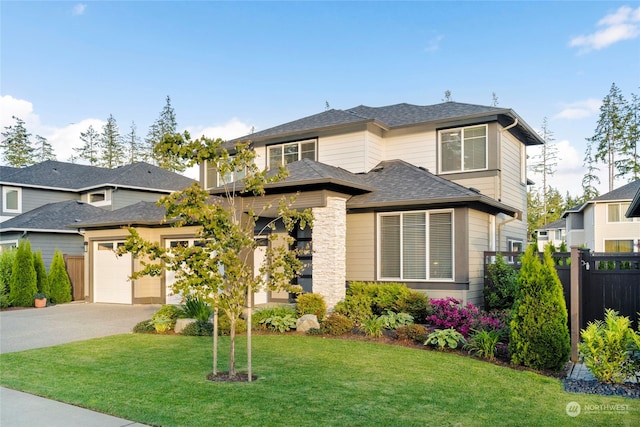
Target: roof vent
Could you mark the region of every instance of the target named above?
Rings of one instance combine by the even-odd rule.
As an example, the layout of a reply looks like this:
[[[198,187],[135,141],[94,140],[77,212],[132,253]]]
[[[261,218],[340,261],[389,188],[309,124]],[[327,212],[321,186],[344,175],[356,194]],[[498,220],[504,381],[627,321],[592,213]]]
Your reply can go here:
[[[481,193],[480,190],[474,187],[469,187],[469,191],[470,190],[474,192],[479,194]]]
[[[418,166],[420,167],[418,168],[426,172],[430,172],[428,171],[430,170],[422,166]]]

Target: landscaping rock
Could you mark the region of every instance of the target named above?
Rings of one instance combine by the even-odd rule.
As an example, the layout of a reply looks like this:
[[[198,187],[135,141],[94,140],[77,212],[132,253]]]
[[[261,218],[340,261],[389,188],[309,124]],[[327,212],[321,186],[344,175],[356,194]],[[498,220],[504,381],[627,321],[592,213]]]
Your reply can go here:
[[[195,321],[195,319],[189,318],[180,318],[176,320],[176,322],[174,330],[175,333],[181,333],[188,324],[196,322]]]
[[[312,314],[306,314],[301,317],[297,320],[296,327],[297,331],[301,332],[305,332],[311,329],[319,329],[320,325],[318,321],[317,316]]]

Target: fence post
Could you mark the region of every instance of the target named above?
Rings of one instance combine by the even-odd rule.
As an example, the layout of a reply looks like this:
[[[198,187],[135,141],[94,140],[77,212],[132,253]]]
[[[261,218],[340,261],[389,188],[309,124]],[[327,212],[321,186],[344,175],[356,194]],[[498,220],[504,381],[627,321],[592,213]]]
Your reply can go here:
[[[578,360],[578,345],[580,337],[580,281],[581,254],[578,246],[571,246],[570,288],[570,309],[571,329],[570,333],[571,349],[571,361],[576,364]]]

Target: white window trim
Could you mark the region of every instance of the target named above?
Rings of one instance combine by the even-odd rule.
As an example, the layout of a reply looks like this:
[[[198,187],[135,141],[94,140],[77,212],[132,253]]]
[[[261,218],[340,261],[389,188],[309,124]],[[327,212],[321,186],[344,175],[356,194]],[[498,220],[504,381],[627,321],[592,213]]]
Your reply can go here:
[[[404,280],[412,282],[454,282],[456,273],[455,258],[455,214],[453,209],[439,209],[437,210],[427,210],[399,211],[378,213],[376,218],[377,238],[376,270],[377,280],[382,281],[395,281]],[[411,213],[425,213],[426,216],[425,221],[426,251],[425,249],[426,263],[426,279],[404,279],[402,276],[402,262],[401,260],[400,277],[383,277],[381,271],[381,257],[382,253],[381,224],[382,222],[380,218],[384,216],[393,216]],[[452,251],[451,255],[452,269],[452,278],[430,278],[429,245],[431,237],[429,233],[430,213],[442,213],[446,212],[451,214],[452,229],[451,231]],[[402,261],[402,239],[400,239],[401,245],[400,255]]]
[[[318,142],[317,138],[313,138],[309,139],[297,141],[292,141],[276,144],[266,146],[266,158],[267,168],[271,168],[270,159],[270,149],[278,147],[282,148],[282,153],[281,155],[282,165],[285,165],[284,160],[284,146],[292,144],[298,144],[298,160],[300,160],[301,152],[301,144],[313,142],[314,146],[315,159],[317,162],[318,156]]]
[[[106,206],[110,206],[112,204],[111,199],[111,195],[110,191],[105,189],[105,190],[98,191],[94,191],[87,194],[87,200],[90,205],[98,207]],[[103,194],[104,196],[104,200],[97,202],[91,202],[91,196],[94,194]]]
[[[10,249],[10,248],[4,248],[7,246],[11,245],[11,250],[12,249],[15,248],[17,248],[19,243],[18,240],[8,240],[4,241],[0,241],[0,252],[4,251],[2,250]]]
[[[22,188],[19,187],[3,186],[2,199],[2,209],[4,213],[22,213]],[[7,208],[7,193],[11,191],[17,191],[17,209],[13,209]]]
[[[488,170],[488,157],[489,153],[488,144],[489,137],[488,128],[488,124],[476,125],[454,128],[442,129],[438,131],[438,169],[440,174],[450,174],[471,172]],[[458,130],[464,132],[465,129],[475,128],[478,127],[485,127],[485,168],[469,169],[464,169],[464,137],[461,138],[461,151],[460,155],[461,165],[461,170],[443,171],[442,166],[442,157],[443,153],[442,146],[442,138],[441,136],[443,132],[449,132]]]

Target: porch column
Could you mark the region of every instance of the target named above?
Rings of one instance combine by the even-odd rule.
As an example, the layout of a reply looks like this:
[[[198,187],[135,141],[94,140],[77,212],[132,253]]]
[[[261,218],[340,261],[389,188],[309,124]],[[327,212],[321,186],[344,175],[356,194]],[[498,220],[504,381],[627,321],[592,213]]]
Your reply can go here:
[[[312,235],[313,259],[313,279],[312,292],[323,296],[329,310],[333,308],[335,304],[345,298],[346,266],[346,199],[339,197],[327,197],[326,207],[312,209],[314,217]]]

